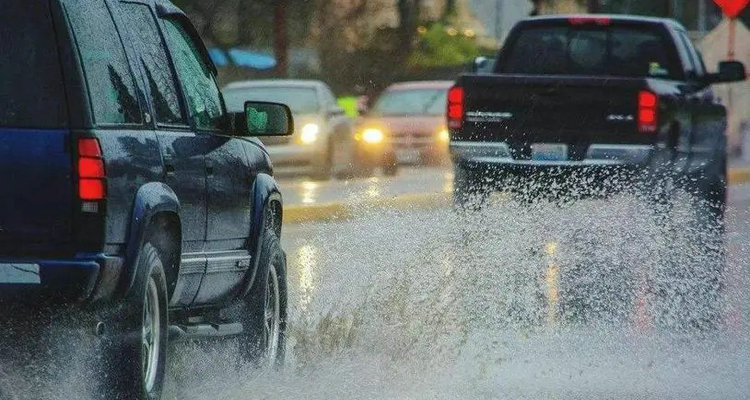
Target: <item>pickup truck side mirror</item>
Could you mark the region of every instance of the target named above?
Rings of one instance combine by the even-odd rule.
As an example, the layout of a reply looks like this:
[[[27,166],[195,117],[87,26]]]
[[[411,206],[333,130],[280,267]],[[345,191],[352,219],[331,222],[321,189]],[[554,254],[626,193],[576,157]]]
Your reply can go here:
[[[240,113],[240,123],[236,123],[236,133],[241,136],[287,136],[292,134],[294,130],[294,125],[291,111],[288,106],[279,103],[248,101],[244,107],[244,115]]]
[[[490,58],[480,56],[474,59],[472,63],[471,68],[472,73],[490,73],[494,68],[495,60]]]
[[[719,64],[717,73],[709,74],[708,77],[710,83],[724,83],[744,81],[747,77],[745,67],[743,63],[738,61],[721,61]]]

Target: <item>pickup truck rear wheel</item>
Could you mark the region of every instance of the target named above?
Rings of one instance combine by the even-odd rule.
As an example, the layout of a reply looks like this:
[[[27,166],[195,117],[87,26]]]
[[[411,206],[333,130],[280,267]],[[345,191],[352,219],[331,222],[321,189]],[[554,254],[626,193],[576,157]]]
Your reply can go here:
[[[168,333],[167,284],[162,262],[158,252],[154,246],[147,242],[142,248],[138,257],[136,281],[129,295],[109,313],[106,323],[106,332],[103,341],[103,356],[105,371],[104,390],[107,399],[151,400],[160,398],[165,377]]]
[[[286,271],[286,256],[281,248],[279,240],[275,233],[272,229],[267,229],[264,234],[257,275],[252,288],[242,301],[239,319],[243,326],[243,332],[240,344],[240,356],[246,361],[264,367],[283,364],[285,351],[286,306],[287,302]]]

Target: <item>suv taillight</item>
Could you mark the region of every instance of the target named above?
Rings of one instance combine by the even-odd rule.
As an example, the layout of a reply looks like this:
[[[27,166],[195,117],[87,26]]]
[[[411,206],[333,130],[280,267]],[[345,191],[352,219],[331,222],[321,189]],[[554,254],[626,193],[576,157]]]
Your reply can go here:
[[[81,138],[78,142],[78,154],[77,165],[79,196],[80,200],[85,201],[97,201],[106,199],[106,173],[101,148],[97,139],[93,138]]]
[[[465,107],[465,93],[463,88],[459,86],[454,86],[448,90],[447,114],[448,126],[451,129],[459,129],[463,126]]]
[[[638,110],[637,114],[638,130],[641,133],[656,133],[658,130],[658,116],[659,100],[657,95],[649,91],[643,90],[638,93]]]

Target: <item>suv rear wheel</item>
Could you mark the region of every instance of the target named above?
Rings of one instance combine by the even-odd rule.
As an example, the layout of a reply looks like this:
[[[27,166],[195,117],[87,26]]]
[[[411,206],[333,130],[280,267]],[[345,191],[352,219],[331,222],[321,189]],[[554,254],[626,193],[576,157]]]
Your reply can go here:
[[[105,371],[104,391],[107,399],[149,400],[160,398],[165,378],[168,334],[167,286],[162,262],[158,252],[152,244],[147,242],[140,251],[137,266],[137,276],[134,286],[126,299],[116,306],[107,319],[105,336],[103,342],[103,355]]]

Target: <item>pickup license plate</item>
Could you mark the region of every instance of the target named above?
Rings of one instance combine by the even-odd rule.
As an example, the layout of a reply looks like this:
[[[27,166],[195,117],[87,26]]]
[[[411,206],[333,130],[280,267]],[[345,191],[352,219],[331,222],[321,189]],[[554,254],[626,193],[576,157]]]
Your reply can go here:
[[[0,284],[41,284],[40,277],[39,266],[38,264],[24,263],[0,263]]]
[[[532,160],[539,161],[568,161],[568,146],[564,144],[535,143],[537,144],[532,144]]]
[[[418,162],[420,157],[420,152],[416,149],[402,149],[396,151],[396,158],[399,163],[409,164],[413,164]]]

